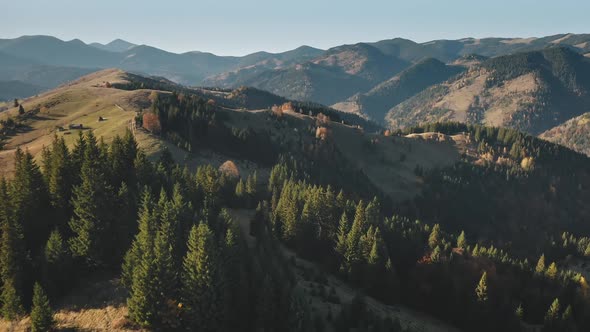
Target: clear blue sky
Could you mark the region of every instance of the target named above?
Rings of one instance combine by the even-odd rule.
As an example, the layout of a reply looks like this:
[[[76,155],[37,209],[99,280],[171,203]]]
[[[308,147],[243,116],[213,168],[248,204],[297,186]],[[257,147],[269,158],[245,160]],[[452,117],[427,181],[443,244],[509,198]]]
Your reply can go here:
[[[305,44],[321,48],[327,48],[341,44],[401,37],[421,42],[437,39],[456,39],[466,37],[528,37],[570,32],[575,33],[590,33],[590,0],[417,0],[405,1],[383,0],[195,0],[140,1],[134,0],[1,0],[0,38],[12,38],[24,35],[45,34],[67,40],[78,38],[86,42],[108,42],[118,37],[139,44],[147,44],[175,52],[198,50],[224,55],[240,55],[260,50],[283,51]]]

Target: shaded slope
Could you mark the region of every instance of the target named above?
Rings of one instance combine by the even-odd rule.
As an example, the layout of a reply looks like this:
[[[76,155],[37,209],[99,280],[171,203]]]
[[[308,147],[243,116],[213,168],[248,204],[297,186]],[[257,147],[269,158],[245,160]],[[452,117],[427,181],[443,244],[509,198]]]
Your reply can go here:
[[[356,95],[343,102],[337,103],[333,107],[339,110],[361,114],[370,118],[378,122],[383,123],[388,110],[410,97],[432,85],[439,83],[459,73],[464,69],[458,66],[449,66],[433,58],[429,58],[420,62],[388,80],[379,84],[368,92]]]

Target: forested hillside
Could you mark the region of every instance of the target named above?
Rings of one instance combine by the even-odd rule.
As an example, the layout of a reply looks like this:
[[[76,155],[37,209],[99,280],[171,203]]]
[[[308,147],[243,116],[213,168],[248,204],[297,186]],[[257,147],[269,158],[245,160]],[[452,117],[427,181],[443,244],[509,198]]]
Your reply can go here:
[[[370,132],[367,121],[314,104],[287,101],[257,90],[192,89],[161,79],[146,78],[117,71],[105,71],[27,102],[3,115],[13,119],[1,157],[13,160],[13,170],[0,183],[0,275],[2,283],[0,326],[81,328],[65,318],[72,314],[63,303],[77,295],[69,292],[104,274],[122,288],[117,322],[107,328],[114,330],[132,330],[279,331],[455,331],[526,331],[530,326],[548,331],[584,331],[590,328],[590,300],[587,280],[590,275],[576,263],[587,264],[590,251],[587,198],[590,194],[590,159],[584,155],[515,130],[457,123],[433,123],[400,131]],[[62,117],[94,119],[82,128],[55,128]],[[248,109],[248,105],[261,106],[265,102],[278,104],[262,109]],[[163,147],[156,153],[139,147],[149,148],[157,142]]]
[[[342,102],[337,103],[333,107],[346,112],[351,112],[365,116],[379,123],[384,123],[387,112],[393,107],[423,90],[433,85],[446,80],[464,70],[464,68],[459,66],[449,66],[433,58],[429,58],[418,63],[376,86],[369,91],[365,93],[355,95]]]
[[[514,128],[537,135],[572,118],[587,112],[590,89],[590,62],[583,56],[567,48],[554,47],[541,51],[522,53],[494,58],[487,60],[449,81],[429,88],[391,109],[386,118],[390,125],[398,128],[436,121],[452,121]]]

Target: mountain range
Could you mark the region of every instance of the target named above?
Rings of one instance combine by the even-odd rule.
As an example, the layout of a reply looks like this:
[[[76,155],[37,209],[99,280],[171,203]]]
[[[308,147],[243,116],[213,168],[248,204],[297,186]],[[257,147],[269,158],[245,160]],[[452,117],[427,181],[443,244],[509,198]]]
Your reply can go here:
[[[87,44],[79,40],[63,41],[51,36],[25,36],[13,39],[0,39],[0,99],[24,98],[55,87],[97,70],[107,68],[118,68],[137,74],[162,77],[179,84],[233,89],[246,86],[268,91],[284,98],[325,104],[342,111],[353,113],[394,129],[399,129],[429,121],[458,121],[516,128],[538,135],[588,111],[590,34],[560,34],[539,38],[498,38],[443,40],[420,43],[401,38],[339,46],[324,50],[306,46],[280,53],[259,52],[243,56],[221,56],[197,51],[177,54],[146,45],[138,45],[119,39],[106,44],[95,43]]]

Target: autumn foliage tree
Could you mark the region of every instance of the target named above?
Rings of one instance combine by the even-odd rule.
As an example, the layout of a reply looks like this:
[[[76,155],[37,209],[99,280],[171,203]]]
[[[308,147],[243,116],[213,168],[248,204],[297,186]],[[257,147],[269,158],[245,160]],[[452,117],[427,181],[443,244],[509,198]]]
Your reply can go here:
[[[152,133],[157,134],[161,133],[162,128],[161,125],[160,120],[157,114],[151,112],[147,112],[143,114],[143,128],[151,132]]]

